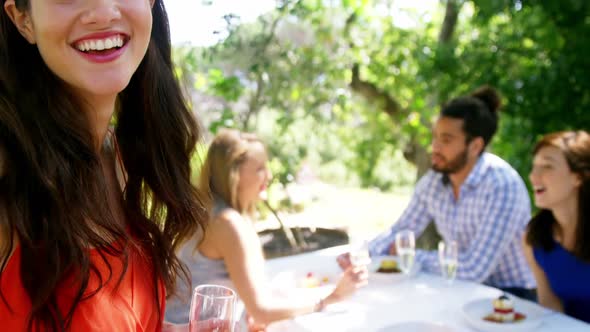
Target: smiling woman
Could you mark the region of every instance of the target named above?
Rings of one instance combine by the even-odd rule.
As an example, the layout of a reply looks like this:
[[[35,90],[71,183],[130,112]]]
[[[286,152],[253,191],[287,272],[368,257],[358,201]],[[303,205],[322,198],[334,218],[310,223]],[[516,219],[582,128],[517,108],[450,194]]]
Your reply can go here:
[[[539,302],[544,305],[590,323],[590,286],[587,282],[590,278],[590,135],[584,131],[567,131],[549,134],[543,137],[534,149],[533,167],[530,177],[534,190],[535,205],[542,210],[530,221],[524,246],[528,261],[535,275],[538,286]]]
[[[207,198],[191,184],[191,157],[201,133],[173,74],[168,20],[162,0],[47,1],[43,0],[1,0],[0,29],[0,326],[7,331],[158,331],[162,329],[166,291],[172,291],[184,268],[173,252],[181,242],[205,225]]]

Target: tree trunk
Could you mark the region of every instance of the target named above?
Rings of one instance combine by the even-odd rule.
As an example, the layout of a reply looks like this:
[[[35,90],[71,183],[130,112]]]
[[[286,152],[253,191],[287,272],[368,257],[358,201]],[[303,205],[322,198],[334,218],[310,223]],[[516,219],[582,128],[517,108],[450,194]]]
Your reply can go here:
[[[440,33],[439,32],[439,37],[438,41],[443,44],[448,43],[451,39],[455,30],[461,3],[460,5],[459,0],[447,0],[446,8],[445,12],[445,16]]]
[[[423,146],[414,139],[413,139],[405,146],[403,153],[405,159],[412,162],[416,167],[416,181],[420,179],[430,168],[430,155],[425,147]]]
[[[261,73],[257,73],[256,90],[254,94],[250,97],[249,106],[247,111],[243,118],[242,123],[242,128],[245,132],[250,130],[250,123],[251,117],[255,114],[257,114],[260,109],[261,101],[263,97],[263,93],[265,85],[263,78]]]

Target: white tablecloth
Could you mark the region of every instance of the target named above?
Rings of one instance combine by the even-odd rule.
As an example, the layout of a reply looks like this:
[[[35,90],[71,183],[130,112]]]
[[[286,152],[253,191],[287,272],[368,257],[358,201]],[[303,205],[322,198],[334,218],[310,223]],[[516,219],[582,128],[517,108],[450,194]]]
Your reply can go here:
[[[456,281],[449,286],[440,276],[420,273],[412,277],[400,280],[393,280],[385,275],[374,275],[369,278],[369,284],[344,302],[328,307],[326,311],[302,316],[289,320],[273,323],[268,328],[268,332],[283,331],[386,331],[388,326],[406,322],[427,322],[440,323],[458,332],[475,332],[462,315],[462,308],[465,303],[480,298],[500,296],[501,292],[496,289],[472,282]],[[347,246],[341,246],[310,253],[268,260],[266,264],[266,272],[275,288],[282,289],[283,295],[291,301],[295,301],[310,297],[317,298],[330,292],[331,285],[314,289],[296,288],[299,282],[309,271],[319,278],[327,277],[331,283],[335,282],[340,271],[335,261],[337,255],[348,250]],[[589,325],[559,313],[552,312],[543,317],[543,324],[535,331],[584,332],[590,331]]]

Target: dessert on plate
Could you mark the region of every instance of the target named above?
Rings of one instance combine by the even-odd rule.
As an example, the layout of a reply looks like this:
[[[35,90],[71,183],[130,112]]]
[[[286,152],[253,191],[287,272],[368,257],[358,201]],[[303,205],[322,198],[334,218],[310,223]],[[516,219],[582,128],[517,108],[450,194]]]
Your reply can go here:
[[[522,321],[527,317],[525,315],[514,310],[514,302],[510,298],[505,295],[501,295],[501,296],[493,300],[493,312],[482,319],[492,322],[501,323],[512,323]]]
[[[319,278],[315,276],[312,272],[308,272],[306,276],[303,280],[302,283],[302,287],[307,288],[312,288],[319,287],[319,286],[327,284],[329,282],[329,278],[327,277]]]
[[[392,259],[383,259],[381,262],[379,267],[376,272],[383,273],[400,273],[401,271],[398,266],[397,261],[396,261]]]

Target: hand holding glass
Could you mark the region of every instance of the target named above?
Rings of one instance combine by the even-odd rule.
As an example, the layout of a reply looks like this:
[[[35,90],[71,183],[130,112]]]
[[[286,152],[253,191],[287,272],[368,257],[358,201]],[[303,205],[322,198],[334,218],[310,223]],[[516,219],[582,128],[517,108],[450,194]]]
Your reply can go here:
[[[192,299],[190,311],[189,322],[190,332],[234,332],[234,310],[236,298],[234,291],[227,287],[216,285],[201,285],[195,288]]]
[[[450,283],[455,279],[457,271],[458,263],[458,246],[456,241],[440,241],[438,245],[439,263],[440,263],[442,276]]]
[[[405,230],[397,233],[395,237],[395,243],[397,254],[399,258],[399,265],[402,272],[407,275],[411,272],[414,263],[415,251],[415,236],[412,230]]]

